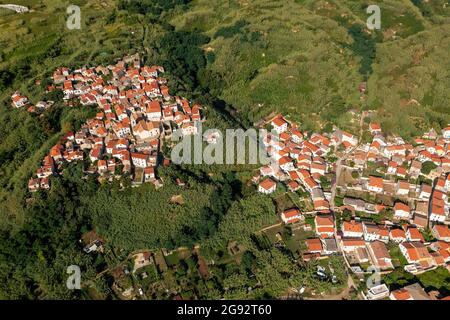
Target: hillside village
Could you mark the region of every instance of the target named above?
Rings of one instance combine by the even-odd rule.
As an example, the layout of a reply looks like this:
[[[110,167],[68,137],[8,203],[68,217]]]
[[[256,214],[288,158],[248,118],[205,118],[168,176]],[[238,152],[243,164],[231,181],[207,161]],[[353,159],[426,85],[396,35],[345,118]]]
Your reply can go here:
[[[297,194],[303,204],[282,211],[279,218],[284,224],[314,232],[315,236],[304,240],[301,256],[303,260],[322,259],[332,255],[342,255],[349,270],[362,278],[371,264],[385,274],[400,266],[412,274],[419,274],[441,266],[450,268],[450,222],[448,196],[450,189],[450,127],[444,129],[440,135],[432,129],[409,145],[399,137],[386,136],[378,123],[370,122],[367,129],[371,136],[370,142],[363,143],[357,136],[336,128],[330,133],[323,134],[302,132],[299,126],[282,115],[277,115],[265,123],[277,133],[265,136],[263,142],[268,154],[274,161],[269,165],[261,167],[252,179],[259,192],[268,195],[278,193],[280,188],[290,194]],[[161,152],[164,142],[179,130],[183,137],[196,134],[196,122],[206,121],[200,105],[191,105],[187,99],[170,95],[162,66],[142,66],[139,55],[125,57],[113,65],[70,70],[62,67],[54,71],[48,91],[61,90],[64,94],[64,100],[69,104],[76,98],[82,106],[96,105],[99,109],[95,117],[86,121],[78,131],[66,133],[44,158],[40,166],[28,183],[28,191],[48,190],[51,186],[51,177],[60,175],[65,164],[75,161],[84,161],[86,174],[95,174],[101,182],[129,175],[134,186],[147,182],[161,188],[162,183],[157,174],[157,166],[171,163]],[[41,101],[33,105],[19,91],[11,97],[13,108],[27,108],[28,112],[38,112],[52,106],[54,101]],[[411,297],[407,290],[390,293],[386,286],[367,291],[366,299]]]
[[[372,122],[367,126],[373,138],[371,142],[361,144],[356,136],[338,129],[329,134],[307,134],[300,131],[298,126],[281,115],[277,115],[266,123],[278,134],[266,138],[265,144],[273,160],[272,164],[262,167],[253,179],[261,193],[273,194],[281,187],[289,193],[300,193],[310,204],[309,208],[294,207],[281,212],[280,219],[294,228],[312,229],[311,224],[304,221],[314,216],[313,224],[316,237],[304,240],[303,260],[308,260],[312,258],[320,259],[333,254],[343,254],[349,270],[362,277],[368,265],[372,265],[385,274],[397,268],[400,260],[407,273],[418,274],[443,266],[449,268],[450,258],[450,222],[448,196],[450,189],[450,127],[443,129],[441,136],[433,130],[416,139],[414,145],[408,144],[398,137],[388,137],[383,133],[379,124]],[[368,299],[386,298],[390,293],[382,286],[367,294]],[[391,252],[400,252],[401,257],[393,257]]]
[[[174,132],[180,131],[183,136],[195,134],[197,129],[194,123],[205,120],[201,113],[201,108],[198,104],[191,106],[187,99],[170,95],[166,79],[160,76],[165,71],[161,66],[143,66],[138,55],[126,57],[113,65],[88,68],[86,67],[72,71],[63,67],[55,71],[52,78],[54,85],[48,87],[48,91],[62,90],[66,101],[78,98],[82,106],[98,105],[99,111],[95,117],[86,121],[79,131],[67,133],[57,144],[52,147],[33,177],[28,181],[28,189],[32,192],[50,188],[50,177],[60,174],[64,164],[76,161],[86,161],[86,174],[97,174],[100,180],[110,180],[128,173],[132,178],[133,186],[148,182],[160,187],[163,183],[157,176],[156,167],[161,164],[166,165],[170,162],[162,156],[161,149],[165,139],[169,139]],[[39,102],[33,107],[27,98],[16,92],[12,97],[12,105],[17,108],[27,107],[29,112],[48,108],[53,102]]]

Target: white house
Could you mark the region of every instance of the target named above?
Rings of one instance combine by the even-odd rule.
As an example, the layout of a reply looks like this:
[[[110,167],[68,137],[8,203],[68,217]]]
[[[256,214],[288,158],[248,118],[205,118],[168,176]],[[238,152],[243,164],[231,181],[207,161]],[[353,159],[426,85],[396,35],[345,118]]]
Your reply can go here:
[[[362,238],[363,234],[364,234],[363,229],[362,223],[354,220],[353,220],[349,222],[345,221],[342,224],[341,229],[343,233],[343,236],[347,238]]]
[[[410,215],[410,210],[409,206],[400,202],[396,202],[394,206],[394,217],[401,220],[405,220],[409,219]]]
[[[162,109],[160,104],[159,101],[154,100],[149,103],[147,108],[146,113],[148,119],[154,121],[160,121],[162,116]]]
[[[450,230],[448,226],[447,225],[443,225],[435,224],[432,229],[432,233],[435,238],[442,241],[446,242],[450,242]]]
[[[133,133],[138,139],[143,140],[148,140],[153,138],[159,135],[160,134],[160,130],[159,126],[157,122],[147,122],[141,119],[133,129]]]
[[[304,217],[298,208],[292,208],[283,211],[280,216],[281,216],[282,221],[286,224],[298,222],[300,221],[304,221],[305,218]]]
[[[273,119],[271,123],[271,124],[276,132],[279,134],[283,132],[287,131],[288,127],[288,123],[281,117],[276,117],[278,118]]]
[[[13,106],[17,108],[20,108],[28,104],[28,98],[24,96],[21,95],[20,92],[16,92],[11,96]]]
[[[370,176],[369,178],[368,187],[367,187],[369,191],[377,193],[382,193],[383,191],[383,179],[380,177]]]
[[[431,212],[429,218],[430,222],[432,222],[443,223],[446,219],[446,215],[444,207],[439,206],[435,205],[432,205],[431,210]]]
[[[258,187],[258,191],[265,194],[269,194],[275,191],[276,189],[276,182],[269,178],[267,178],[260,183]]]
[[[147,166],[148,155],[147,154],[135,153],[131,153],[131,157],[133,165],[140,168],[146,168]]]
[[[446,139],[450,139],[450,126],[445,128],[442,131],[443,137]]]
[[[364,239],[369,242],[378,240],[387,243],[389,242],[389,232],[387,229],[377,226],[379,225],[364,222],[363,225]]]
[[[181,129],[182,131],[182,135],[184,136],[193,135],[197,134],[197,128],[194,123],[190,122],[183,124]]]

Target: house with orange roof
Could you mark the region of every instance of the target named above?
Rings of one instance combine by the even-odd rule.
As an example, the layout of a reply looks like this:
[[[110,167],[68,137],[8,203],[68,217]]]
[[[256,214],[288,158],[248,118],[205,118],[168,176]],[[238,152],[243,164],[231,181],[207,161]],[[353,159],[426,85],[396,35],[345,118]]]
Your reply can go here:
[[[392,291],[390,295],[389,296],[390,300],[401,300],[405,301],[410,300],[430,300],[429,296],[420,285],[419,283],[416,283],[403,288],[402,288]]]
[[[296,181],[292,181],[292,180],[287,183],[287,186],[290,192],[294,192],[300,189],[300,184]]]
[[[447,127],[443,129],[442,130],[442,134],[445,139],[450,139],[450,126],[448,127]]]
[[[366,244],[367,246],[367,250],[369,253],[373,265],[381,270],[385,270],[394,269],[394,267],[392,263],[392,259],[387,249],[386,244],[380,241],[374,241]]]
[[[272,120],[271,124],[274,130],[279,134],[280,134],[283,132],[287,131],[288,127],[288,123],[287,122],[282,116],[278,116]]]
[[[390,240],[397,243],[401,243],[407,241],[406,234],[404,230],[402,229],[398,229],[398,228],[396,229],[391,229],[389,235]]]
[[[408,227],[405,233],[406,235],[407,240],[413,242],[425,242],[425,240],[419,229],[412,227]]]
[[[333,237],[335,233],[334,219],[333,215],[319,215],[319,214],[315,216],[315,218],[316,234],[322,238],[326,238]]]
[[[363,236],[363,227],[361,222],[358,222],[354,220],[350,220],[352,221],[344,221],[342,224],[341,229],[344,237],[349,238],[362,238]]]
[[[428,200],[431,196],[432,191],[432,187],[431,186],[426,184],[422,184],[420,188],[420,191],[419,198],[424,200]]]
[[[323,251],[323,246],[321,240],[317,238],[312,238],[314,239],[306,239],[305,242],[306,248],[308,253],[317,253],[321,254]]]
[[[316,200],[313,200],[313,204],[315,212],[316,211],[329,211],[329,202],[325,199],[320,199]]]
[[[290,171],[295,169],[293,161],[293,159],[287,156],[282,156],[278,161],[278,163],[281,169],[286,172]]]
[[[291,137],[289,133],[287,132],[284,132],[280,133],[279,137],[280,141],[286,142],[287,141],[291,139]]]
[[[115,123],[113,125],[113,129],[116,134],[119,138],[123,138],[129,136],[127,135],[131,134],[130,123],[126,119],[121,122]]]
[[[38,178],[30,178],[30,180],[28,182],[28,190],[31,192],[35,192],[39,190],[40,188],[40,179]]]
[[[441,192],[445,192],[447,191],[445,186],[446,184],[446,180],[441,177],[439,177],[436,182],[435,187],[435,189],[441,191]]]
[[[197,131],[197,126],[192,122],[186,122],[188,123],[183,123],[181,127],[181,131],[183,136],[193,135],[197,134],[198,130]]]
[[[297,129],[292,129],[291,132],[291,138],[293,142],[297,143],[301,143],[303,140],[303,134]]]
[[[148,119],[154,121],[160,121],[162,116],[162,108],[159,101],[155,100],[152,100],[148,105],[146,109],[146,114]]]
[[[45,177],[45,178],[40,179],[40,188],[46,190],[50,189],[50,181],[49,177]]]
[[[89,154],[89,159],[90,157],[91,162],[96,162],[94,161],[100,160],[103,154],[103,146],[97,146],[92,149],[91,150]]]
[[[312,162],[310,167],[310,171],[312,175],[317,173],[318,174],[321,176],[324,176],[326,171],[326,165],[321,163],[313,162]]]
[[[404,144],[400,144],[396,145],[390,145],[385,147],[383,151],[383,154],[387,157],[389,158],[396,155],[405,156],[406,154],[406,149]]]
[[[297,208],[292,208],[283,211],[280,216],[282,220],[285,224],[295,223],[297,222],[304,221],[305,218],[304,217],[300,210]]]
[[[450,174],[448,174],[445,180],[445,189],[448,191],[450,191]]]
[[[369,179],[367,189],[372,192],[378,193],[382,193],[383,191],[383,180],[381,177],[369,176]]]
[[[261,182],[260,183],[258,187],[258,191],[262,193],[267,194],[273,193],[276,189],[276,182],[269,178],[267,178]]]
[[[149,182],[155,180],[156,178],[155,172],[155,168],[153,167],[148,167],[144,168],[144,178],[145,182]]]
[[[394,218],[398,219],[399,220],[409,220],[411,210],[410,210],[409,206],[405,204],[400,202],[396,202],[394,206]]]
[[[312,192],[315,188],[319,188],[319,186],[317,182],[315,181],[309,176],[310,177],[305,178],[303,182],[304,186],[309,193],[313,193]]]
[[[444,202],[442,200],[440,201],[434,198],[432,200],[430,215],[429,218],[429,222],[442,223],[446,220],[446,214],[445,207],[442,203]],[[436,192],[436,191],[437,190],[433,191]]]
[[[379,123],[370,123],[369,126],[369,131],[372,132],[370,133],[374,135],[376,134],[380,134],[381,132],[381,127]]]
[[[358,145],[358,141],[357,137],[349,133],[338,129],[333,133],[333,137],[334,135],[340,143],[341,143],[347,148]]]
[[[107,172],[108,170],[107,161],[105,160],[99,160],[97,164],[98,170],[98,172],[102,174],[103,173]]]
[[[398,167],[397,170],[396,174],[398,177],[405,178],[407,174],[407,169],[403,167]]]
[[[147,163],[149,156],[150,155],[142,153],[134,152],[130,152],[131,160],[134,166],[140,168],[145,168],[147,167]]]
[[[406,196],[409,194],[410,186],[409,182],[400,180],[397,182],[396,193],[399,196]]]
[[[133,126],[133,135],[138,139],[144,141],[149,140],[159,135],[160,133],[160,127],[158,122],[152,121],[148,121],[140,120],[134,128]]]
[[[392,291],[390,295],[389,294],[389,299],[394,300],[403,300],[401,301],[410,300],[414,300],[413,298],[405,288],[403,288],[396,290]]]
[[[259,169],[260,175],[264,177],[265,176],[273,176],[275,172],[274,168],[272,166],[268,165],[262,167]]]
[[[27,97],[22,95],[20,92],[17,91],[11,96],[12,104],[15,108],[20,108],[28,104],[29,102],[28,98]]]
[[[404,242],[399,245],[400,250],[406,259],[410,264],[414,264],[422,269],[426,269],[430,268],[434,266],[434,259],[428,251],[424,244],[420,242]]]
[[[342,238],[340,243],[341,245],[342,250],[346,253],[350,253],[355,251],[356,250],[360,249],[365,250],[366,246],[366,245],[365,241],[361,239],[349,238]]]
[[[450,242],[450,229],[448,225],[435,224],[432,228],[432,233],[435,238],[441,241],[448,242]]]
[[[418,177],[421,173],[422,164],[420,161],[416,160],[412,160],[410,165],[408,174],[413,177]]]
[[[389,232],[386,228],[373,223],[365,222],[363,222],[363,227],[364,239],[369,242],[378,240],[388,244],[389,241]]]

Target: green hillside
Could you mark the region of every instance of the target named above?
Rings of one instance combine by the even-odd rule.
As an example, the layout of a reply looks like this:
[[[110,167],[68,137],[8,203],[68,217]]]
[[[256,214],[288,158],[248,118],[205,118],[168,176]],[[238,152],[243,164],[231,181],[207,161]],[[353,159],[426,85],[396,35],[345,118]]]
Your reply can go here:
[[[148,186],[121,189],[118,183],[101,185],[95,178],[84,180],[81,165],[69,166],[68,174],[55,180],[51,192],[37,192],[33,198],[27,190],[27,181],[39,165],[42,158],[64,133],[78,129],[84,121],[96,114],[93,108],[64,106],[58,94],[45,94],[52,72],[59,66],[74,68],[86,65],[110,64],[127,54],[139,52],[146,63],[164,65],[171,90],[204,105],[208,119],[207,126],[220,128],[247,127],[273,112],[282,112],[308,130],[319,130],[335,124],[356,134],[351,120],[360,110],[376,110],[374,117],[380,120],[385,131],[411,138],[432,126],[439,129],[450,123],[450,93],[448,89],[450,77],[450,7],[446,0],[380,0],[382,30],[369,32],[365,26],[367,1],[353,0],[141,0],[18,0],[13,3],[29,6],[32,11],[22,15],[0,8],[0,298],[80,298],[85,292],[67,292],[65,285],[67,264],[79,264],[87,280],[124,260],[131,251],[146,248],[176,248],[200,243],[211,260],[227,260],[228,242],[238,239],[253,254],[251,268],[260,267],[259,282],[264,285],[249,295],[244,287],[238,289],[235,297],[278,298],[289,285],[300,286],[297,267],[286,272],[286,257],[280,253],[261,250],[251,238],[258,229],[276,221],[275,209],[271,199],[257,194],[254,187],[246,184],[254,173],[250,167],[186,166],[161,170],[165,185],[160,191]],[[33,103],[43,99],[59,101],[41,115],[11,108],[10,96],[16,89],[28,96]],[[89,230],[94,230],[107,240],[107,255],[85,255],[78,242],[82,234]],[[66,29],[67,8],[71,3],[81,7],[81,30]],[[223,274],[235,276],[234,266],[224,263]],[[359,84],[366,81],[369,87],[363,100],[360,95]],[[183,188],[174,184],[177,176],[188,182],[189,187]],[[184,201],[182,205],[171,200],[175,197]],[[241,275],[246,279],[249,274],[245,268]],[[0,0],[0,4],[12,2]]]
[[[200,31],[211,37],[211,41],[203,47],[208,58],[208,68],[211,72],[217,94],[239,111],[240,116],[254,122],[275,110],[285,113],[304,124],[305,128],[318,128],[331,121],[345,128],[348,124],[347,109],[362,107],[383,110],[380,119],[385,129],[391,132],[397,132],[409,137],[432,125],[437,128],[445,126],[449,120],[448,91],[444,90],[450,72],[441,64],[449,62],[447,52],[449,38],[448,25],[450,18],[450,7],[443,1],[380,1],[382,29],[376,32],[366,31],[365,24],[368,15],[365,11],[370,1],[318,1],[314,0],[273,2],[268,0],[246,1],[210,1],[196,0],[191,3],[187,12],[177,16],[172,21],[179,29]],[[367,106],[359,101],[358,84],[368,78]],[[418,100],[421,106],[404,109],[405,100]]]

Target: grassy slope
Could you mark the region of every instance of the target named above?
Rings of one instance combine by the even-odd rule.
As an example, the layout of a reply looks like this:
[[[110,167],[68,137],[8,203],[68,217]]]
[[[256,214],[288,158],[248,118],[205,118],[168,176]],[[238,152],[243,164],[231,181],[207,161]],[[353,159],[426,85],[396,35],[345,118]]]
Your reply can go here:
[[[204,49],[215,54],[209,67],[221,82],[221,97],[232,104],[251,121],[255,121],[275,110],[287,113],[296,120],[300,120],[306,128],[317,128],[324,123],[326,109],[332,109],[335,96],[342,97],[349,108],[360,106],[357,87],[364,77],[358,73],[360,59],[350,48],[353,42],[347,31],[352,24],[364,24],[368,16],[364,10],[370,2],[353,0],[331,1],[290,0],[274,3],[268,0],[246,1],[218,1],[194,0],[189,11],[171,21],[181,29],[200,30],[211,36],[212,40]],[[448,94],[444,89],[449,72],[442,64],[449,63],[445,51],[448,35],[449,8],[443,8],[443,1],[430,3],[420,2],[422,10],[408,0],[398,1],[387,0],[379,2],[382,18],[382,28],[378,43],[373,75],[369,78],[368,108],[383,109],[381,120],[385,129],[408,136],[419,133],[415,128],[418,116],[423,116],[421,128],[432,125],[438,128],[448,122]],[[404,98],[415,99],[424,103],[421,107],[407,111],[408,118],[405,124],[401,107]],[[235,26],[242,20],[246,22],[245,26],[223,36],[215,36],[218,31]],[[348,115],[343,114],[333,121],[344,127],[348,127]],[[248,41],[250,33],[259,32],[259,41]],[[411,66],[410,59],[415,59],[415,64]],[[402,124],[402,130],[393,130]],[[421,11],[430,12],[423,17]]]

